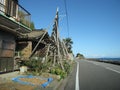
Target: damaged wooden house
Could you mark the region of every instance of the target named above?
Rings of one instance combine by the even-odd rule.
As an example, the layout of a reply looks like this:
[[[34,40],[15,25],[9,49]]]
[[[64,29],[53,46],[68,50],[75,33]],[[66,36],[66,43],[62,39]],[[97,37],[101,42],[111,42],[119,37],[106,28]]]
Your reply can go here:
[[[56,61],[60,63],[63,69],[62,61],[60,61],[68,56],[68,53],[63,42],[61,42],[58,33],[58,10],[57,12],[54,23],[53,32],[50,38],[47,31],[43,29],[35,29],[31,28],[31,24],[32,24],[30,20],[31,14],[25,9],[20,5],[18,0],[0,0],[0,73],[11,71],[13,71],[20,68],[19,67],[18,64],[19,60],[28,60],[31,58],[37,59],[41,58],[44,62],[44,60],[48,60],[48,57],[51,58],[54,67]]]
[[[19,37],[24,36],[25,33],[28,33],[32,31],[30,27],[31,22],[30,21],[30,16],[31,16],[29,12],[26,10],[20,5],[19,6],[18,0],[0,0],[0,72],[2,72],[13,71],[14,69],[14,60],[16,44],[16,39]]]
[[[34,30],[29,33],[26,33],[25,36],[19,37],[16,42],[17,46],[16,44],[17,48],[16,46],[16,60],[20,58],[22,60],[29,60],[31,58],[37,59],[40,58],[45,58],[45,56],[46,56],[48,52],[47,51],[50,41],[50,39],[47,31],[42,29],[38,30]]]
[[[49,42],[49,37],[47,31],[43,30],[32,30],[31,27],[31,22],[30,20],[31,14],[25,9],[20,5],[18,0],[0,0],[0,73],[4,72],[13,71],[17,68],[16,66],[18,58],[26,60],[35,54],[36,56],[40,56],[40,52],[43,54],[42,50],[45,51],[44,49],[46,49],[46,43]],[[37,51],[38,49],[39,51]],[[41,51],[40,50],[41,48]]]

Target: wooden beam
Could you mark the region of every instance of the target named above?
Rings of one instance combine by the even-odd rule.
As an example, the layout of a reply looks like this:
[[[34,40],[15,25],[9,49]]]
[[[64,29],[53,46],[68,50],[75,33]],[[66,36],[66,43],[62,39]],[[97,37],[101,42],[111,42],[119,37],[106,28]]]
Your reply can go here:
[[[63,45],[67,55],[69,55],[66,47],[64,41],[62,41],[63,43]]]
[[[47,60],[48,54],[50,47],[50,43],[47,48],[47,52],[45,58],[46,56],[46,62]]]
[[[43,35],[39,40],[32,52],[29,58],[31,58],[31,57],[35,51],[42,40],[47,32],[46,30]]]

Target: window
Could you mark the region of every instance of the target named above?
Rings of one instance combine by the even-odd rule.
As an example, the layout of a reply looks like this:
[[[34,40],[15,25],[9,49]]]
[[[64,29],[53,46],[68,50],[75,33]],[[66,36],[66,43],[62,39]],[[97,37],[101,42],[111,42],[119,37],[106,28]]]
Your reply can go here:
[[[11,16],[11,10],[12,4],[12,0],[7,0],[6,3],[6,14],[9,16]]]
[[[17,17],[18,7],[18,1],[16,0],[7,0],[6,5],[7,9],[6,10],[7,15],[10,16],[14,17],[15,19]]]
[[[0,0],[0,13],[6,12],[5,11],[5,1],[7,0]]]
[[[17,9],[17,2],[13,2],[13,5],[12,16],[16,17]]]

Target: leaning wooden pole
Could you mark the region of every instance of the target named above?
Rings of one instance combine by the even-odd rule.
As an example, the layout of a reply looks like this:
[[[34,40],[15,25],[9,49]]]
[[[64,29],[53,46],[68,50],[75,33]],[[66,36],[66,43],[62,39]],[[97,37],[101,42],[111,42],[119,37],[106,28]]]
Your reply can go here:
[[[53,55],[53,68],[55,66],[56,62],[56,50],[54,48]]]
[[[50,43],[47,48],[46,57],[45,55],[46,58],[46,62],[48,58],[48,54],[50,47]]]
[[[67,55],[65,52],[65,49],[62,41],[61,44],[60,42],[62,49],[64,58],[63,56],[64,60]]]
[[[63,40],[63,45],[66,53],[67,55],[68,58],[69,56],[69,54],[65,44]]]
[[[58,9],[57,7],[56,20],[55,18],[56,28],[56,38],[57,50],[57,56],[60,63],[62,69],[64,70],[63,63],[62,65],[62,60],[60,52],[59,42],[59,38],[58,25]]]

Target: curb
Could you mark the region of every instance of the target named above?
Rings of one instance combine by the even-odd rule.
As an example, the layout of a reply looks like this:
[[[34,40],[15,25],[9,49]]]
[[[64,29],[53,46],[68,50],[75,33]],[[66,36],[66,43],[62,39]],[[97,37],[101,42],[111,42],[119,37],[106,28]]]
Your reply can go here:
[[[69,75],[64,79],[63,79],[58,83],[60,84],[57,84],[56,88],[55,86],[53,90],[64,90],[65,87],[70,77],[70,76],[72,73],[75,67],[76,66],[73,66],[71,71]]]
[[[59,88],[63,81],[63,78],[53,89],[53,90],[57,90]]]

